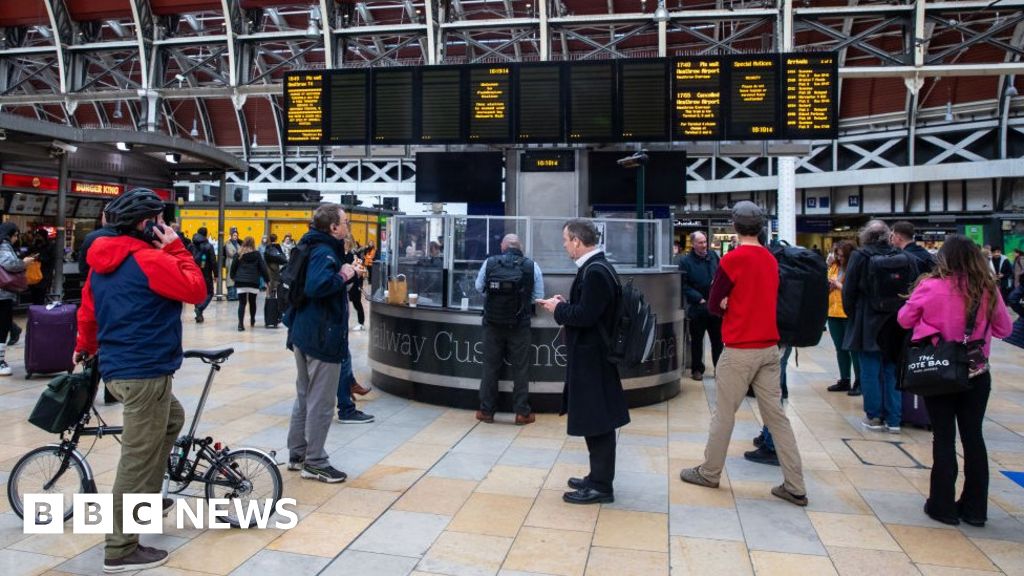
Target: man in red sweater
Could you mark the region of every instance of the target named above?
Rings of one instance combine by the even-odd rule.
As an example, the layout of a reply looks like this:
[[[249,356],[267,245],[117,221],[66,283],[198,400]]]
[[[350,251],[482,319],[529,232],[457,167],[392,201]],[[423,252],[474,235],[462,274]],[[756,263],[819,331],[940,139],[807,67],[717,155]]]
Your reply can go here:
[[[725,347],[716,370],[717,398],[703,465],[681,471],[680,478],[684,482],[712,488],[718,487],[735,421],[735,414],[742,402],[749,386],[753,386],[763,420],[773,436],[785,483],[772,489],[773,495],[799,506],[806,506],[808,502],[802,472],[802,466],[793,431],[781,404],[780,369],[776,313],[779,273],[776,259],[757,239],[765,224],[764,212],[754,202],[742,201],[733,207],[732,218],[739,245],[723,257],[712,284],[708,302],[709,313],[723,317],[722,337]]]

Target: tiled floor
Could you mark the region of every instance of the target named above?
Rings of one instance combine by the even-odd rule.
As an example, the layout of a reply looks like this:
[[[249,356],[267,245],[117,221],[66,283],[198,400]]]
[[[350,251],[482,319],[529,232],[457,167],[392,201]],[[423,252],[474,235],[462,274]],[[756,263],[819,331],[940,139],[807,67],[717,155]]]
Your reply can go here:
[[[818,348],[802,350],[789,367],[791,398],[787,409],[796,432],[806,472],[810,503],[806,511],[773,498],[767,491],[781,480],[779,469],[745,462],[742,455],[761,426],[750,402],[741,407],[721,489],[709,490],[680,483],[677,471],[701,461],[715,382],[683,380],[683,393],[668,403],[631,411],[633,422],[620,431],[615,503],[598,507],[569,506],[560,500],[567,477],[587,472],[586,448],[581,439],[566,437],[563,419],[542,414],[533,426],[515,427],[507,416],[490,425],[476,423],[472,412],[413,403],[375,390],[359,406],[378,417],[374,425],[333,425],[328,442],[334,464],[350,474],[347,484],[316,484],[284,470],[286,495],[298,499],[300,521],[294,530],[177,531],[168,520],[163,536],[143,537],[145,542],[173,550],[168,565],[149,574],[429,575],[727,575],[1024,574],[1024,490],[998,471],[1024,469],[1024,370],[1021,351],[998,342],[994,346],[994,387],[985,428],[992,460],[990,518],[987,528],[950,527],[930,521],[921,511],[928,482],[930,433],[908,428],[898,438],[858,428],[860,400],[823,390],[835,379],[831,343],[826,337]],[[234,446],[250,445],[277,452],[282,461],[294,383],[294,360],[283,348],[284,332],[261,329],[235,332],[234,304],[214,303],[203,326],[185,321],[187,347],[235,346],[236,352],[217,379],[200,430]],[[55,574],[100,574],[102,537],[25,535],[5,499],[0,502],[0,575]],[[24,381],[20,344],[7,353],[17,375],[0,380],[0,419],[6,426],[0,441],[0,485],[23,452],[53,439],[25,421],[45,380]],[[119,450],[112,438],[98,440],[88,456],[102,490],[112,483]],[[190,360],[178,374],[174,390],[191,414],[202,386],[205,365]],[[365,357],[369,332],[352,332],[351,338],[357,374],[364,383],[369,380]],[[119,421],[119,408],[101,407],[108,421]]]

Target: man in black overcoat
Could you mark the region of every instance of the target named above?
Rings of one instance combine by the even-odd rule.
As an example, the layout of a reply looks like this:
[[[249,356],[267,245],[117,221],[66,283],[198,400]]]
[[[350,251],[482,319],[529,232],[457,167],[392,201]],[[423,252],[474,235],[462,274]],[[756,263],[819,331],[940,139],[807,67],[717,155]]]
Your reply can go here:
[[[592,221],[574,218],[563,226],[563,246],[579,268],[567,301],[561,294],[536,303],[554,314],[555,321],[564,328],[567,354],[566,379],[563,394],[562,414],[568,414],[568,435],[585,437],[590,457],[590,472],[585,478],[570,478],[567,485],[574,490],[563,494],[563,501],[576,504],[608,503],[614,501],[613,489],[616,449],[616,429],[629,423],[630,419],[617,367],[608,361],[607,346],[604,334],[612,334],[618,286],[617,276],[598,246],[598,230]]]

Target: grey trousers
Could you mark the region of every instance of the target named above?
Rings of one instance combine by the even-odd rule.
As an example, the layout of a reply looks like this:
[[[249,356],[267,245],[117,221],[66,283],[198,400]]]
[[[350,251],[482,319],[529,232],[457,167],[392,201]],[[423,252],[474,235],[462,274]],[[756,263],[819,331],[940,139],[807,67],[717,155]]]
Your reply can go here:
[[[341,364],[324,362],[306,355],[295,345],[294,352],[297,367],[296,398],[293,408],[287,440],[290,461],[304,461],[308,466],[319,467],[329,465],[328,456],[324,448],[327,435],[332,421],[335,402],[335,395],[340,375]]]

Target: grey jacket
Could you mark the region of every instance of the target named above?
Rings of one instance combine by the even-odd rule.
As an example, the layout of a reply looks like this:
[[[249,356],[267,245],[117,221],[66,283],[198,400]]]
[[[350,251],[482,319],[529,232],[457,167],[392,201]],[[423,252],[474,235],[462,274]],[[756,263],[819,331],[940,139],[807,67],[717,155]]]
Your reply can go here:
[[[21,272],[25,270],[26,266],[23,260],[19,258],[10,242],[6,240],[0,243],[0,265],[9,272]],[[0,300],[16,300],[17,294],[1,289],[0,290]]]

